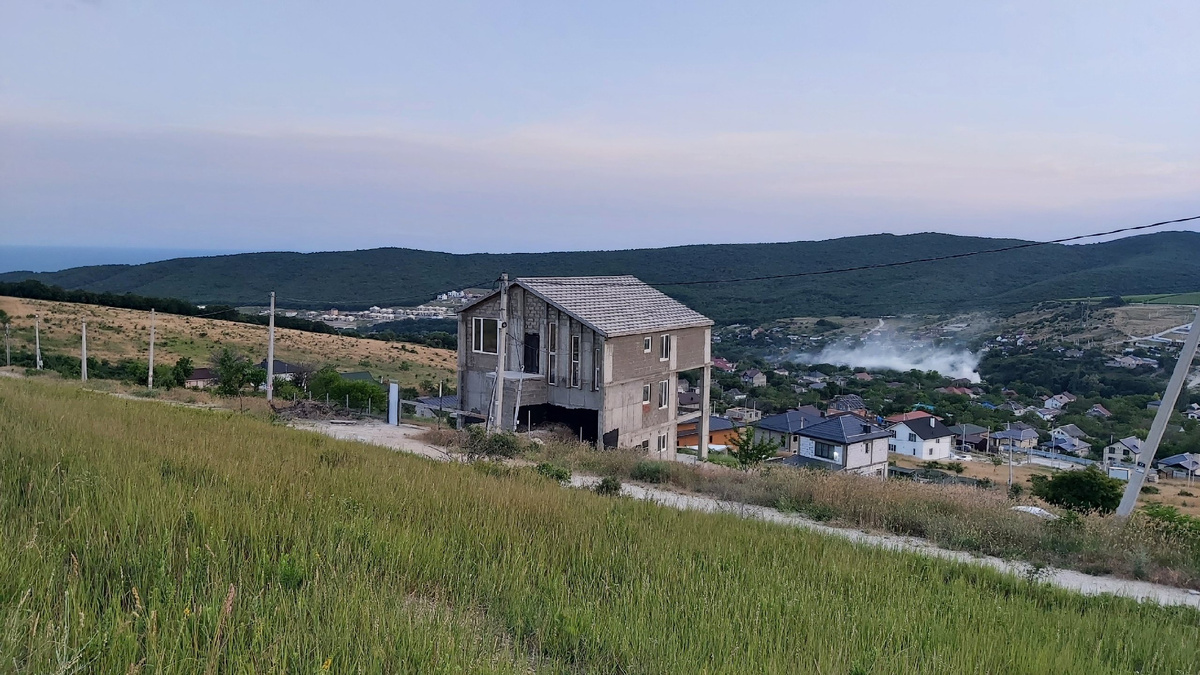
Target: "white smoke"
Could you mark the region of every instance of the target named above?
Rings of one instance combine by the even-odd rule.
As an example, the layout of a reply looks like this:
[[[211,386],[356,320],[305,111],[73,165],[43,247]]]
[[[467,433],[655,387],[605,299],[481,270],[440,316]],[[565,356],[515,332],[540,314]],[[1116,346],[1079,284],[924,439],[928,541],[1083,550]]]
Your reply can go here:
[[[980,357],[963,348],[935,347],[927,344],[899,345],[892,342],[873,342],[852,347],[832,345],[814,353],[800,353],[792,356],[791,360],[807,364],[825,363],[851,367],[859,367],[874,370],[893,370],[903,372],[914,369],[925,371],[936,371],[946,377],[968,379],[973,382],[979,382],[978,368]]]

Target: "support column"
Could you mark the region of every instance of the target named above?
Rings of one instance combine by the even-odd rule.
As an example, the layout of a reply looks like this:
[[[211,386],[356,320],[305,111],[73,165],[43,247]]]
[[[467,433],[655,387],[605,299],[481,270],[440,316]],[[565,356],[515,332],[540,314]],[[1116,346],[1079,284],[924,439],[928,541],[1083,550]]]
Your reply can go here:
[[[710,403],[711,381],[711,365],[706,364],[702,369],[702,375],[700,379],[701,396],[700,403],[700,417],[697,422],[698,440],[698,455],[702,462],[708,458],[708,445],[710,430]]]

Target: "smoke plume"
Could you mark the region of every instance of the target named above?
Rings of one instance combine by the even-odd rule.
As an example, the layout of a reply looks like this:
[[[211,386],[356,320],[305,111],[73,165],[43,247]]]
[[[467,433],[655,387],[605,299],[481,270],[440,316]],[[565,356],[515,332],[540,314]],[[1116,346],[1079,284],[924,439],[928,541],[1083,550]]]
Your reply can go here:
[[[961,348],[939,347],[922,344],[901,346],[891,342],[874,342],[851,347],[843,346],[829,346],[817,352],[801,353],[792,355],[791,360],[808,364],[826,363],[851,367],[859,367],[868,369],[893,370],[902,372],[914,369],[925,371],[935,371],[947,377],[968,379],[975,383],[980,380],[978,373],[979,356]]]

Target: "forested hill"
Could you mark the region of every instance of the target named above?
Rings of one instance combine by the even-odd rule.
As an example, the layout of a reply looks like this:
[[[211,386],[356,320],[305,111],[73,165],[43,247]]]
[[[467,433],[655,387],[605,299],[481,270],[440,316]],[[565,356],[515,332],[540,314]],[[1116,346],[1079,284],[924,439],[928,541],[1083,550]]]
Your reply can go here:
[[[1020,241],[935,234],[874,235],[813,242],[686,246],[658,249],[520,254],[452,254],[393,248],[321,253],[260,253],[170,260],[146,264],[84,267],[43,274],[15,272],[0,275],[0,281],[34,279],[66,288],[183,298],[198,303],[264,304],[270,290],[277,291],[282,306],[355,308],[420,303],[445,290],[488,284],[504,271],[512,276],[633,274],[721,322],[762,320],[805,315],[881,315],[983,308],[1000,310],[1045,299],[1122,294],[1167,293],[1200,290],[1200,232],[1165,232],[1088,245],[1049,245],[933,263],[777,280],[672,287],[671,282],[765,276],[876,264],[1006,247]]]

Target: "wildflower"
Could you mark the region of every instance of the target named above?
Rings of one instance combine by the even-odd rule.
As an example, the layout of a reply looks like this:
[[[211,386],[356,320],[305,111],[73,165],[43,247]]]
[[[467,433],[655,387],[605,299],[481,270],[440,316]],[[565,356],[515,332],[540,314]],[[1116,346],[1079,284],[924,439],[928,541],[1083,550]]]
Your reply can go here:
[[[190,607],[185,606],[184,611],[183,609],[183,614],[185,618],[190,616],[192,613]]]
[[[329,671],[331,667],[332,661],[331,657],[325,660],[321,667],[322,671]]]

